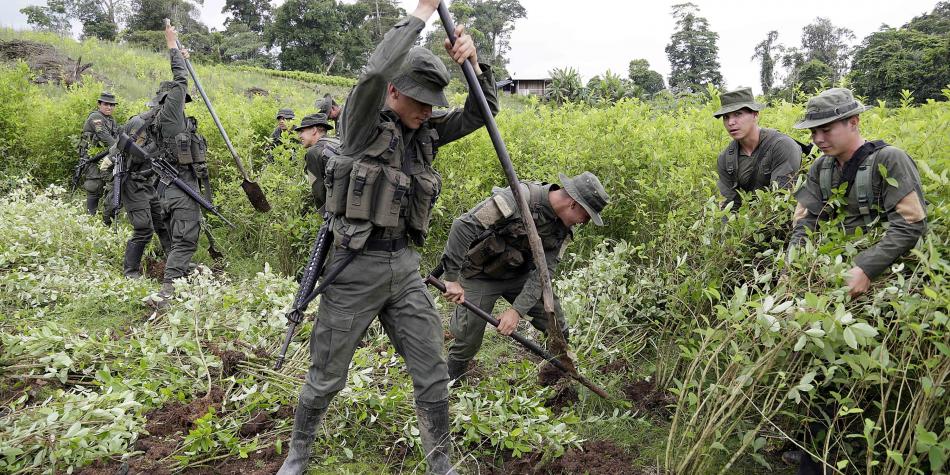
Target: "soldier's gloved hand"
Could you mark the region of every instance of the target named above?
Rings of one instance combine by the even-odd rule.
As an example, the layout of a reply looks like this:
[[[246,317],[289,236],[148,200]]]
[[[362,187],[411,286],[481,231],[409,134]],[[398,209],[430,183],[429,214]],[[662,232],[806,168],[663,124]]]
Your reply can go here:
[[[508,309],[498,316],[499,325],[496,330],[503,335],[508,336],[517,329],[517,326],[520,319],[520,314],[513,308]]]
[[[291,322],[295,324],[300,324],[303,319],[303,312],[295,310],[292,310],[286,314],[286,318]]]
[[[446,292],[443,293],[443,297],[452,302],[458,305],[463,304],[465,300],[464,295],[464,290],[461,285],[457,282],[449,281],[445,281]]]
[[[111,159],[111,156],[106,156],[100,161],[99,166],[99,170],[104,172],[105,171],[106,171],[113,166],[113,163]]]

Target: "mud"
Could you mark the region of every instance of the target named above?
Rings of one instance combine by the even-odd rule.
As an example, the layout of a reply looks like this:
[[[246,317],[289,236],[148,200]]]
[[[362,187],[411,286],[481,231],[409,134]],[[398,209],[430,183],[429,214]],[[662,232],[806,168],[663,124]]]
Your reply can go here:
[[[264,448],[248,454],[247,459],[241,459],[235,456],[215,464],[190,468],[181,473],[188,475],[202,475],[206,474],[227,475],[272,475],[277,472],[286,457],[287,449],[285,444],[284,452],[278,455],[273,447]]]
[[[566,379],[570,378],[550,363],[546,361],[540,365],[538,373],[538,384],[546,387],[555,386],[562,379]]]
[[[242,425],[238,432],[241,437],[248,438],[252,437],[268,429],[273,426],[273,422],[266,411],[260,411],[253,417]]]
[[[499,465],[493,461],[482,461],[479,472],[491,475],[517,475],[526,474],[567,475],[581,474],[596,475],[645,475],[647,472],[633,466],[634,454],[629,453],[624,449],[608,441],[589,441],[583,444],[582,450],[570,449],[563,456],[548,462],[541,462],[542,454],[535,453],[527,454],[518,458],[507,458]]]
[[[223,350],[215,345],[211,344],[208,346],[212,353],[222,360],[221,377],[225,378],[233,375],[237,373],[239,369],[239,364],[246,359],[246,355],[240,351],[232,350]]]
[[[623,393],[629,401],[633,402],[636,408],[667,420],[672,414],[672,410],[669,406],[676,402],[672,394],[661,388],[657,388],[654,382],[650,381],[638,381],[627,384],[623,388]]]
[[[146,430],[150,436],[169,436],[180,432],[184,434],[188,433],[192,427],[193,422],[207,413],[209,408],[220,404],[224,396],[224,390],[219,387],[213,387],[210,393],[205,397],[197,398],[186,404],[177,402],[171,403],[150,412],[146,415]]]
[[[159,260],[148,257],[144,259],[144,275],[148,278],[161,282],[164,278],[165,262],[164,260]]]
[[[627,374],[631,372],[629,363],[625,360],[621,359],[618,359],[611,362],[600,367],[599,371],[606,374],[614,374],[616,373]]]
[[[556,413],[560,413],[566,410],[570,410],[579,400],[577,391],[574,385],[566,380],[557,386],[555,395],[544,402],[544,405]]]

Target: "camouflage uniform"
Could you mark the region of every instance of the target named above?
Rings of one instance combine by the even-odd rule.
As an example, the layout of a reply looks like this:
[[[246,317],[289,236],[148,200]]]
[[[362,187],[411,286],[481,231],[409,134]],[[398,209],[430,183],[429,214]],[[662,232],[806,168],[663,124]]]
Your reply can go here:
[[[442,91],[449,81],[448,71],[438,58],[423,48],[411,48],[426,23],[412,15],[397,22],[376,48],[351,95],[344,118],[346,131],[342,155],[327,162],[327,211],[334,214],[331,224],[336,242],[333,255],[328,259],[327,269],[333,269],[351,253],[359,253],[322,295],[310,342],[312,362],[297,407],[289,454],[279,474],[301,473],[305,469],[316,430],[332,398],[345,386],[350,359],[371,322],[378,316],[393,345],[403,357],[412,378],[420,432],[431,473],[452,473],[448,424],[448,374],[442,351],[442,326],[432,298],[419,275],[420,255],[408,243],[423,246],[431,208],[441,188],[441,179],[431,166],[438,146],[459,139],[484,125],[475,98],[470,96],[463,109],[435,114],[415,130],[404,127],[396,113],[384,107],[388,84],[421,103],[444,107],[448,104]],[[486,65],[479,78],[493,113],[497,111],[494,80]],[[360,200],[361,190],[370,193],[388,186],[385,203],[373,209],[373,199]],[[373,211],[373,218],[354,218],[364,211]],[[352,188],[344,185],[352,167]],[[375,175],[360,175],[368,169]]]
[[[131,278],[141,277],[141,262],[142,256],[154,233],[158,236],[162,247],[163,254],[167,255],[171,248],[171,238],[166,228],[163,210],[155,188],[156,178],[148,160],[135,157],[130,154],[121,158],[127,162],[126,168],[128,172],[122,183],[121,200],[133,229],[133,234],[127,244],[123,262],[124,275]],[[154,141],[149,140],[148,126],[158,112],[157,106],[132,118],[123,126],[122,131],[133,139],[141,147],[149,153],[155,153],[157,146]]]
[[[547,320],[541,300],[542,287],[518,207],[510,188],[496,189],[494,194],[454,221],[443,253],[444,279],[450,282],[460,282],[466,299],[487,313],[491,313],[498,299],[503,298],[522,316],[527,316],[534,328],[546,333]],[[551,184],[522,183],[521,192],[526,198],[544,250],[547,268],[553,275],[573,235],[571,229],[560,220],[550,202],[549,194],[561,187]],[[457,307],[450,322],[450,329],[454,337],[449,349],[448,364],[450,379],[458,379],[481,346],[486,322],[463,307]],[[562,182],[571,184],[567,192],[579,202],[589,205],[591,217],[597,216],[595,223],[600,221],[599,215],[609,198],[595,175],[587,172],[572,180],[562,175]],[[558,299],[554,296],[555,314],[564,335],[568,336],[567,326]]]
[[[322,98],[318,99],[315,103],[318,113],[321,113],[329,117],[334,106],[339,107],[333,98],[331,94],[327,93]],[[341,140],[343,139],[343,130],[344,125],[342,117],[342,109],[337,119],[332,119],[336,137]]]
[[[342,145],[339,139],[334,137],[328,137],[324,135],[315,144],[308,148],[305,156],[304,173],[311,188],[312,207],[316,210],[322,210],[326,198],[325,171],[327,160],[332,156],[339,155],[342,150]],[[299,131],[311,127],[322,127],[327,131],[332,130],[333,126],[329,124],[326,115],[322,113],[307,115],[293,131]]]
[[[866,232],[871,225],[887,220],[888,227],[881,241],[858,254],[855,259],[855,265],[861,268],[870,279],[874,279],[888,268],[893,262],[912,248],[926,231],[926,208],[919,173],[913,160],[901,149],[889,145],[874,149],[864,160],[864,165],[868,167],[870,203],[862,203],[860,184],[849,185],[846,197],[844,228],[849,233],[860,227]],[[809,169],[806,181],[794,194],[798,202],[795,212],[791,246],[799,245],[805,238],[807,229],[815,230],[818,220],[830,218],[836,211],[826,206],[821,183],[821,175],[823,168],[830,176],[830,189],[837,189],[843,182],[843,170],[834,157],[825,155],[816,160]],[[859,113],[867,109],[854,100],[847,89],[832,89],[822,94],[843,97],[856,108],[835,118],[808,120],[796,124],[796,128],[809,128]],[[881,167],[885,170],[887,179],[880,172]],[[873,146],[866,142],[869,151]]]
[[[79,145],[79,153],[80,159],[97,154],[104,148],[108,148],[115,144],[119,131],[119,127],[113,117],[102,114],[98,109],[90,113],[83,125]],[[107,171],[100,171],[97,163],[91,163],[86,167],[83,188],[87,191],[86,202],[86,209],[88,214],[93,215],[97,214],[98,204],[103,195],[106,183],[110,180],[112,174]],[[110,94],[104,93],[100,96],[99,101],[115,104],[115,98]],[[108,199],[105,204],[108,209]]]
[[[755,190],[767,188],[774,183],[781,188],[790,188],[801,167],[802,157],[802,146],[789,136],[775,130],[766,128],[759,128],[759,142],[751,155],[745,155],[738,140],[733,140],[719,155],[717,161],[718,180],[717,187],[724,198],[723,207],[732,202],[732,210],[737,210],[741,204],[740,191],[750,192]],[[744,108],[757,112],[766,107],[754,100],[751,89],[743,88],[722,94],[721,99],[721,108],[712,115],[717,118]]]
[[[882,240],[855,256],[854,264],[871,280],[883,273],[897,259],[908,252],[926,232],[926,206],[918,171],[912,159],[902,149],[879,142],[864,142],[845,163],[839,164],[836,156],[823,155],[813,163],[802,186],[794,193],[797,201],[789,247],[789,256],[793,255],[792,250],[803,243],[809,230],[815,231],[819,220],[829,219],[838,212],[844,211],[843,227],[849,234],[860,228],[866,232],[871,227],[887,220],[888,225]],[[850,89],[832,88],[810,99],[807,106],[805,119],[795,125],[796,128],[812,130],[839,120],[843,120],[869,109],[854,99]],[[823,467],[803,451],[789,458],[799,458],[798,475],[810,475],[824,473]],[[845,205],[837,209],[827,205],[832,191],[845,186]],[[821,422],[813,422],[809,432],[814,434],[824,430]],[[827,397],[834,388],[821,388]],[[885,170],[887,176],[882,176],[881,169]]]
[[[169,49],[173,81],[164,81],[154,102],[159,103],[159,110],[149,129],[151,140],[155,142],[160,154],[177,167],[179,179],[194,190],[200,190],[199,181],[207,179],[207,168],[205,162],[182,163],[176,153],[176,140],[195,130],[196,124],[185,115],[185,103],[192,99],[187,92],[187,72],[184,59],[179,49]],[[196,250],[200,232],[201,208],[194,200],[179,188],[172,185],[158,191],[166,228],[170,234],[171,247],[168,251],[163,279],[162,291],[150,298],[151,304],[160,307],[165,305],[174,292],[173,281],[187,274],[190,262]]]

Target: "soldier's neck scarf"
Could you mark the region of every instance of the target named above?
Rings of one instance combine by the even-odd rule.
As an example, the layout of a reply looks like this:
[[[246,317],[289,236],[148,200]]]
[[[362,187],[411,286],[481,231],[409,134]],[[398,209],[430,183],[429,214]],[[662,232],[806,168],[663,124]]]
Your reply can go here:
[[[883,139],[871,142],[866,142],[854,152],[850,160],[846,162],[842,171],[842,180],[848,183],[845,196],[849,195],[856,179],[857,172],[866,159],[875,151],[888,145]]]

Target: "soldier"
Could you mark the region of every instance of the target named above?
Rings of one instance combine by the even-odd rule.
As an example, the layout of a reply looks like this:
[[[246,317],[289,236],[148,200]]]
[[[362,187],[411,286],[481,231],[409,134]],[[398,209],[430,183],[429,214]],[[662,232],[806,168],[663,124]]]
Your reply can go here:
[[[118,126],[112,115],[117,104],[115,97],[111,92],[103,92],[98,99],[97,110],[91,112],[84,123],[78,148],[80,160],[84,159],[114,145],[117,140]],[[88,164],[85,170],[85,180],[82,187],[87,191],[86,200],[86,210],[89,215],[96,215],[99,202],[103,195],[104,186],[110,177],[107,171],[101,171],[98,164]],[[93,151],[89,149],[100,149]]]
[[[333,121],[334,126],[336,126],[336,136],[342,139],[342,132],[340,129],[340,125],[339,121],[341,120],[342,108],[336,103],[331,94],[327,93],[320,99],[315,102],[315,106],[319,113],[325,114],[328,118],[328,119]]]
[[[755,101],[750,87],[721,94],[721,108],[714,113],[714,118],[721,118],[725,128],[733,140],[720,154],[717,161],[718,179],[717,186],[724,199],[722,207],[732,204],[732,211],[737,210],[741,204],[740,190],[749,192],[776,184],[781,188],[791,188],[801,167],[802,155],[802,146],[792,138],[776,130],[758,127],[759,112],[766,106]]]
[[[129,154],[121,157],[126,163],[127,174],[122,183],[121,192],[121,200],[133,229],[133,235],[127,243],[123,261],[123,270],[126,277],[136,279],[142,277],[141,260],[147,246],[151,240],[153,233],[157,235],[162,247],[163,255],[167,255],[171,248],[171,239],[166,227],[162,207],[155,189],[156,178],[148,160],[135,157]],[[151,154],[157,150],[157,144],[151,140],[148,131],[148,126],[156,116],[161,93],[157,93],[156,97],[148,103],[149,110],[133,117],[122,127],[122,131],[129,136],[142,148]]]
[[[533,326],[542,332],[546,332],[547,320],[541,301],[541,284],[518,207],[510,188],[496,189],[492,196],[455,220],[450,230],[443,257],[446,298],[458,304],[468,300],[490,314],[497,300],[502,297],[512,305],[498,317],[500,323],[497,330],[504,335],[510,335],[516,328],[521,317],[527,316]],[[553,273],[571,239],[573,226],[591,221],[600,226],[604,225],[600,215],[609,198],[598,178],[590,171],[572,178],[559,174],[563,188],[553,184],[521,183],[521,192],[526,197],[544,249],[547,268]],[[482,344],[486,322],[460,306],[451,318],[450,329],[455,338],[450,345],[447,365],[450,379],[459,379]],[[567,327],[560,306],[555,296],[555,312],[560,326],[567,337]]]
[[[282,143],[282,139],[281,139],[283,132],[288,130],[289,126],[289,121],[295,118],[293,110],[288,108],[284,108],[279,110],[276,117],[277,125],[271,136],[271,141],[272,143],[270,148],[276,147]]]
[[[336,138],[326,137],[327,132],[334,127],[328,123],[326,114],[316,113],[304,117],[301,122],[294,130],[303,146],[307,148],[305,156],[305,175],[311,187],[313,202],[316,209],[320,209],[324,206],[326,190],[324,180],[324,172],[329,156],[340,154],[340,142]],[[324,153],[329,146],[329,154]]]
[[[441,189],[441,177],[432,167],[438,146],[459,139],[484,125],[475,97],[470,96],[463,109],[433,113],[432,106],[448,107],[443,90],[449,82],[449,71],[431,51],[413,45],[440,1],[421,0],[412,14],[396,23],[376,48],[350,97],[343,117],[345,132],[343,154],[329,159],[326,170],[326,210],[333,215],[330,224],[336,244],[327,264],[328,274],[348,262],[322,296],[310,340],[312,361],[298,402],[288,456],[279,474],[296,474],[305,471],[313,439],[332,399],[345,385],[349,363],[368,326],[378,316],[396,350],[403,356],[412,379],[420,433],[430,473],[455,473],[450,460],[451,448],[448,406],[448,374],[442,350],[443,334],[439,316],[419,274],[420,255],[412,246],[424,245],[431,209]],[[459,28],[455,46],[445,45],[455,62],[471,61],[493,113],[498,111],[493,78],[487,65],[478,65],[474,41]]]
[[[805,183],[796,191],[797,206],[794,212],[790,251],[805,240],[807,230],[814,231],[820,219],[828,219],[839,209],[846,213],[843,226],[850,233],[861,227],[864,231],[883,220],[889,224],[881,241],[858,254],[848,274],[847,283],[850,295],[855,297],[867,291],[871,280],[886,270],[893,262],[912,248],[926,231],[926,208],[919,173],[913,160],[903,150],[880,141],[868,142],[862,136],[860,130],[860,113],[870,109],[854,99],[851,90],[833,87],[810,99],[807,104],[805,118],[794,127],[810,130],[813,142],[824,153],[810,167]],[[840,208],[827,206],[834,190],[843,189],[846,204]]]
[[[185,116],[185,103],[191,101],[191,97],[187,92],[187,73],[185,63],[188,51],[179,51],[176,44],[178,32],[169,24],[165,30],[166,43],[169,50],[173,81],[163,81],[154,102],[158,103],[158,110],[149,127],[150,138],[156,145],[158,155],[177,167],[178,178],[195,191],[201,190],[199,183],[207,181],[206,142],[197,132],[196,121]],[[168,186],[161,191],[160,198],[166,227],[171,237],[171,247],[168,251],[161,290],[146,298],[146,303],[158,309],[166,307],[174,294],[174,280],[183,276],[188,272],[191,259],[196,250],[200,232],[201,208],[190,196],[176,186]]]

